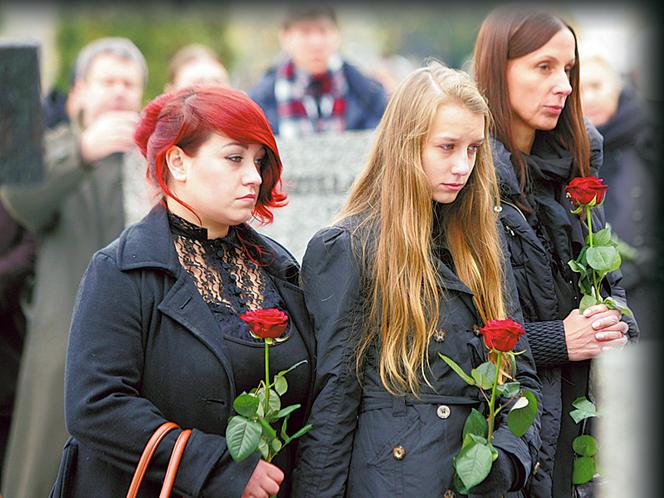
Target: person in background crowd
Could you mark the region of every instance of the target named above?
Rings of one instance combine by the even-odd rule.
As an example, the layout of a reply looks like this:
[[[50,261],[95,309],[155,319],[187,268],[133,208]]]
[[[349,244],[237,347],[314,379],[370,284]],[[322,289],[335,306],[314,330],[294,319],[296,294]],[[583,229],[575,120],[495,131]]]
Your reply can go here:
[[[656,257],[656,229],[657,203],[655,140],[652,119],[647,109],[630,86],[624,84],[619,72],[602,55],[595,54],[582,58],[581,87],[581,101],[584,114],[603,136],[604,163],[600,175],[609,187],[604,203],[606,218],[613,231],[620,239],[619,246],[623,260],[621,268],[624,277],[621,284],[629,294],[631,308],[638,320],[642,338],[656,338],[655,310],[658,304],[658,274],[652,270]]]
[[[93,257],[82,281],[72,323],[65,382],[67,426],[73,435],[65,447],[61,477],[54,487],[56,497],[65,488],[70,498],[115,498],[126,493],[143,448],[153,432],[167,420],[194,431],[185,449],[174,484],[174,495],[202,498],[290,496],[290,479],[297,443],[292,443],[269,464],[256,452],[239,463],[231,458],[224,435],[236,396],[257,386],[264,373],[264,341],[252,337],[240,314],[265,308],[277,308],[288,315],[288,330],[270,350],[271,375],[306,360],[289,379],[284,404],[302,404],[287,422],[291,434],[298,430],[307,416],[313,382],[315,347],[301,289],[297,263],[285,248],[257,233],[245,223],[254,216],[267,223],[273,219],[272,210],[285,204],[280,178],[282,166],[273,134],[260,107],[239,90],[220,87],[189,87],[159,96],[146,106],[134,139],[147,160],[149,179],[160,188],[162,200],[149,214]],[[157,496],[179,430],[174,430],[158,445],[140,496]]]
[[[339,54],[340,36],[335,12],[331,7],[298,5],[288,11],[279,33],[280,44],[287,58],[268,70],[256,86],[249,91],[249,96],[262,107],[274,131],[282,136],[296,136],[318,132],[371,129],[377,125],[385,108],[386,96],[380,83],[364,75]]]
[[[418,67],[406,57],[396,54],[385,54],[376,61],[371,67],[368,72],[369,75],[379,81],[382,85],[387,95],[388,99],[396,89],[401,81]]]
[[[165,86],[165,92],[173,91],[191,85],[209,85],[230,86],[230,81],[228,71],[214,52],[209,48],[200,44],[192,44],[179,49],[170,60],[168,67],[168,77],[169,81]]]
[[[3,494],[12,498],[47,497],[57,473],[62,447],[67,437],[64,419],[64,371],[68,334],[78,284],[92,255],[119,235],[124,227],[143,216],[151,206],[133,137],[147,74],[147,67],[141,52],[130,40],[123,38],[104,38],[96,40],[82,49],[76,60],[74,84],[68,97],[69,120],[48,131],[45,137],[45,180],[37,185],[0,187],[0,197],[10,215],[20,224],[35,234],[38,249],[35,273],[35,283],[17,389],[14,415],[3,474]]]
[[[35,259],[35,245],[34,236],[15,222],[0,201],[0,399],[0,467],[4,459],[13,412],[15,392],[25,332],[25,318],[22,308],[23,298],[27,293]],[[2,488],[2,481],[0,475],[0,491]]]
[[[509,265],[505,272],[495,210],[499,195],[488,142],[489,110],[470,76],[434,62],[408,76],[396,90],[377,129],[375,142],[337,222],[314,235],[303,258],[302,282],[317,341],[316,396],[309,421],[313,428],[303,437],[296,470],[293,496],[300,498],[349,497],[407,497],[430,498],[453,495],[453,458],[461,449],[463,426],[472,407],[478,408],[483,398],[476,388],[465,383],[437,354],[443,353],[458,360],[466,373],[486,360],[487,351],[481,335],[474,333],[484,322],[509,317],[519,321],[521,313]],[[539,446],[539,417],[521,439],[510,432],[503,418],[498,420],[493,444],[498,455],[487,478],[471,489],[471,496],[507,496],[523,487]],[[520,352],[514,377],[539,398],[541,389],[525,334],[514,349]]]
[[[602,162],[601,136],[591,124],[584,122],[581,110],[579,76],[581,70],[575,33],[569,25],[557,16],[542,10],[510,6],[495,8],[482,23],[474,48],[473,73],[489,105],[493,119],[492,151],[501,191],[501,218],[515,275],[528,338],[543,387],[542,445],[538,461],[530,472],[529,497],[575,497],[572,481],[573,458],[572,441],[583,429],[569,415],[574,400],[581,396],[591,397],[589,382],[590,360],[608,348],[621,349],[628,340],[636,341],[639,331],[636,321],[602,305],[590,306],[582,315],[579,311],[580,295],[576,274],[568,267],[568,261],[577,257],[586,237],[583,226],[564,191],[564,187],[573,177],[597,175]],[[622,274],[618,271],[607,275],[607,290],[616,300],[626,301],[624,290],[618,285]],[[604,225],[603,209],[594,208],[592,225],[596,230]]]

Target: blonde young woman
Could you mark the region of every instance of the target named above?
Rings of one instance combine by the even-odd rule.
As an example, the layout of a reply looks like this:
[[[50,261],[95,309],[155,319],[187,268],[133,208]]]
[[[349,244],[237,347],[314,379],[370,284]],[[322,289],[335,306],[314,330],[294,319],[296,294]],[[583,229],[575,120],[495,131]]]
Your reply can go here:
[[[488,142],[489,113],[486,103],[467,74],[433,63],[412,73],[396,90],[382,119],[365,168],[357,180],[336,224],[317,233],[308,245],[301,272],[307,307],[314,321],[317,344],[316,396],[311,415],[312,431],[301,440],[293,491],[296,497],[451,497],[454,457],[461,448],[463,424],[472,407],[478,407],[482,398],[477,389],[466,385],[438,356],[439,351],[457,360],[466,372],[486,360],[486,349],[476,331],[486,320],[507,317],[521,319],[517,301],[506,282],[495,211],[499,194]],[[493,440],[500,453],[487,479],[471,491],[478,496],[501,496],[524,485],[539,444],[538,421],[524,437],[516,439],[502,422]],[[539,395],[539,384],[526,340],[516,345],[527,352],[519,357],[516,379]]]

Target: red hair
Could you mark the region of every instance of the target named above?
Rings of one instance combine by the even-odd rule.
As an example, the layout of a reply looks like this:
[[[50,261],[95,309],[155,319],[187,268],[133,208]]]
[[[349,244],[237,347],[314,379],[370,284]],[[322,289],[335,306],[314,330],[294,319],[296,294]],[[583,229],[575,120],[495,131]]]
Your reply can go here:
[[[271,209],[285,206],[287,197],[281,190],[281,179],[282,165],[274,135],[261,108],[244,93],[236,89],[221,87],[190,87],[158,96],[145,107],[141,120],[134,134],[134,140],[147,161],[147,178],[160,187],[164,195],[172,198],[195,214],[194,210],[171,192],[167,185],[168,169],[166,162],[166,152],[173,146],[178,146],[189,156],[194,156],[201,145],[214,133],[220,133],[240,143],[263,145],[267,151],[265,162],[261,169],[262,182],[253,215],[264,224],[274,221]]]

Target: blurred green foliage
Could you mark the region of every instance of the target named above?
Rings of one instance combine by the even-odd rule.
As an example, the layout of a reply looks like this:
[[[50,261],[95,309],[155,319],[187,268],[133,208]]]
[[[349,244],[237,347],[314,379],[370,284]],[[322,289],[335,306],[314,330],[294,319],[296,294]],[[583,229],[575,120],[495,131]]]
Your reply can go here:
[[[433,57],[451,67],[468,69],[463,66],[469,62],[480,25],[491,8],[488,4],[477,5],[473,10],[465,6],[454,6],[446,4],[438,10],[430,5],[426,6],[416,5],[407,10],[400,7],[395,11],[388,11],[382,14],[380,21],[384,27],[384,54],[402,54],[421,59]]]
[[[234,61],[234,53],[225,36],[227,25],[223,5],[148,4],[97,4],[93,7],[81,4],[61,5],[58,17],[56,40],[60,58],[55,87],[64,92],[69,88],[74,64],[78,52],[88,43],[100,37],[117,36],[130,38],[143,53],[147,61],[149,74],[144,98],[146,102],[163,92],[163,88],[168,79],[167,70],[170,57],[180,48],[191,43],[200,43],[208,46],[217,53],[224,65],[230,69]]]

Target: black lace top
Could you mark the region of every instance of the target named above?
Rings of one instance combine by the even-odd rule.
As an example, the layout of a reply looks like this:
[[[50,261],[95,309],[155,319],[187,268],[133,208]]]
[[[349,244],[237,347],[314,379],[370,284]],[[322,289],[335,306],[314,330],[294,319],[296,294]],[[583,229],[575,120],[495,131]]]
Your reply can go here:
[[[180,262],[192,278],[199,292],[219,323],[223,325],[222,334],[261,343],[263,341],[251,338],[247,324],[238,317],[246,311],[264,308],[278,308],[287,313],[280,295],[269,277],[264,270],[247,256],[238,237],[236,228],[231,226],[227,236],[208,240],[207,230],[191,223],[169,212],[169,223]]]
[[[228,236],[215,239],[208,239],[207,231],[169,212],[170,229],[180,263],[192,278],[195,285],[219,324],[219,330],[232,365],[233,374],[237,395],[257,387],[264,374],[264,342],[250,335],[248,325],[238,317],[245,311],[277,307],[288,315],[288,311],[276,287],[267,271],[248,257],[238,236],[238,228],[230,227]],[[281,407],[298,403],[303,406],[292,414],[288,422],[288,434],[293,434],[304,425],[304,407],[307,402],[312,366],[310,362],[301,365],[286,375],[288,390],[281,398]],[[271,376],[303,360],[309,360],[307,349],[301,334],[309,331],[298,331],[289,317],[289,328],[283,336],[284,340],[270,346],[270,372]],[[291,444],[288,451],[279,452],[273,463],[288,474],[293,467],[296,444]],[[287,479],[281,487],[278,498],[289,496],[291,479]]]

